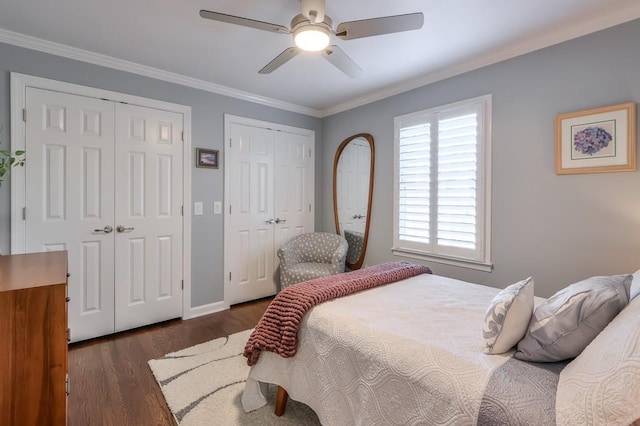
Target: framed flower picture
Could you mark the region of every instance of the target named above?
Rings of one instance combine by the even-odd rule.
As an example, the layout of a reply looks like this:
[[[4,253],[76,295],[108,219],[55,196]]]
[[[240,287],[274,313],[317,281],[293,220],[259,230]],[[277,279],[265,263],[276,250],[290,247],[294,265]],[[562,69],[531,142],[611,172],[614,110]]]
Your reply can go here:
[[[559,114],[556,118],[555,130],[556,142],[556,174],[596,173],[628,171],[636,171],[636,163],[635,102],[569,113]]]

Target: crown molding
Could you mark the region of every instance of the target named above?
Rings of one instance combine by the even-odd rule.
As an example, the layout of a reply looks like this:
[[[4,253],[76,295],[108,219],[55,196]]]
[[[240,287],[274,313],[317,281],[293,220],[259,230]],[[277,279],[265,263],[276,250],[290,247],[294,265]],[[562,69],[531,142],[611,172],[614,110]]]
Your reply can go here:
[[[0,28],[0,42],[63,57],[131,73],[205,91],[271,107],[315,117],[321,117],[321,111],[314,109],[277,100],[242,91],[202,80],[124,60],[53,42]]]
[[[321,112],[320,119],[380,100],[477,69],[500,62],[595,32],[640,18],[640,2],[635,1],[629,3],[626,7],[613,10],[608,14],[595,16],[591,19],[577,20],[571,25],[562,25],[552,30],[525,40],[513,43],[489,53],[433,72],[419,78],[388,87],[323,110]]]

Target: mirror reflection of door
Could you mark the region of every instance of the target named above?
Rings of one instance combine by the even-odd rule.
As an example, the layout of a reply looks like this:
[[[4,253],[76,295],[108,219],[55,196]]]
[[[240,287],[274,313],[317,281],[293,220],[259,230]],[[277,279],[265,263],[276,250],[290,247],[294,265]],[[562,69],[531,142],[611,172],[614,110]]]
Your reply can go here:
[[[336,232],[344,236],[349,244],[346,262],[349,269],[357,269],[363,264],[367,241],[373,178],[373,166],[374,162],[373,137],[368,134],[358,134],[346,139],[337,150],[334,162],[334,208],[336,227]]]
[[[370,160],[371,156],[369,145],[366,140],[359,138],[350,142],[342,152],[337,166],[338,192],[338,215],[340,222],[340,228],[343,233],[347,230],[364,233],[367,210]]]

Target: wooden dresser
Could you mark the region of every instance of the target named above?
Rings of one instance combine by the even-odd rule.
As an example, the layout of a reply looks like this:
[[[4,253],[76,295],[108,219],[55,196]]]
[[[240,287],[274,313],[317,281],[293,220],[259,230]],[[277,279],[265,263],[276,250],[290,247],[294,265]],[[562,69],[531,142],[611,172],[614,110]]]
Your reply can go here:
[[[67,390],[67,251],[0,256],[0,425],[66,425]]]

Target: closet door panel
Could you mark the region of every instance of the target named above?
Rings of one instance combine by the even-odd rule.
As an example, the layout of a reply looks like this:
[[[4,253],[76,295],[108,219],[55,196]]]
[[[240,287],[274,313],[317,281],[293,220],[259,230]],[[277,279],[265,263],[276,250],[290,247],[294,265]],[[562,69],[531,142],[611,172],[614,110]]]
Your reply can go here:
[[[225,261],[230,272],[230,283],[225,299],[233,304],[268,296],[275,294],[274,267],[275,252],[273,243],[274,239],[274,132],[267,129],[237,124],[232,124],[229,130],[231,143],[227,153],[228,160],[225,164],[231,190],[227,195],[232,210],[228,215],[228,228],[227,243],[231,253],[225,254]]]
[[[314,228],[312,211],[314,192],[313,162],[312,158],[313,142],[309,136],[283,132],[274,132],[276,137],[275,148],[275,166],[276,172],[275,179],[276,183],[275,190],[275,246],[276,250],[292,237],[305,233],[312,232]]]
[[[26,97],[27,120],[26,127],[26,150],[29,157],[25,167],[26,179],[26,230],[25,251],[32,252],[67,250],[69,263],[69,322],[71,340],[75,341],[110,333],[114,331],[113,262],[114,249],[113,235],[109,230],[113,223],[114,185],[114,104],[107,101],[34,88],[27,88]]]
[[[116,104],[115,190],[116,194],[115,217],[115,330],[119,331],[182,316],[182,180],[182,115],[133,105]]]

